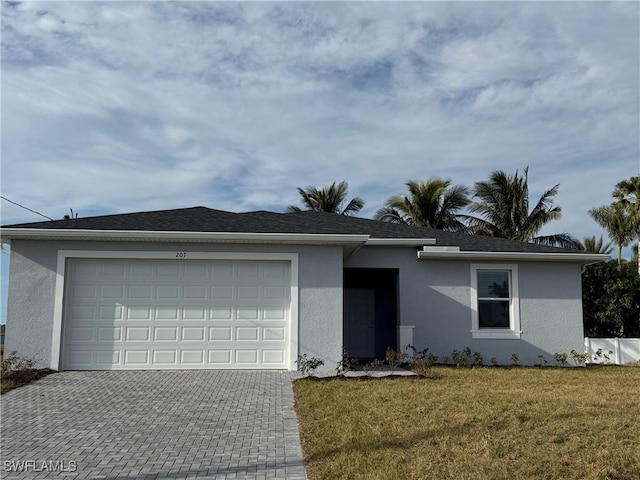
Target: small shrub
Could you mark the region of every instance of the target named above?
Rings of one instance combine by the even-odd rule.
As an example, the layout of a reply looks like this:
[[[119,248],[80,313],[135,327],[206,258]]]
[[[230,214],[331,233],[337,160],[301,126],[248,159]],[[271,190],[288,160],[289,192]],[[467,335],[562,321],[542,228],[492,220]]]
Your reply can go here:
[[[494,367],[498,365],[498,361],[496,357],[491,357],[490,362]]]
[[[36,360],[28,358],[22,358],[18,356],[16,352],[10,352],[12,353],[0,361],[0,393],[4,393],[12,389],[25,385],[41,378],[55,371],[49,369],[36,369]]]
[[[587,361],[588,361],[590,356],[588,352],[585,352],[581,354],[576,351],[575,349],[570,349],[569,354],[574,362],[576,366],[585,366]]]
[[[32,359],[25,359],[18,356],[17,352],[13,351],[7,357],[3,358],[0,364],[0,373],[3,377],[11,372],[27,370],[31,370],[35,369],[35,361]]]
[[[483,366],[483,359],[482,355],[478,352],[474,352],[473,355],[473,359],[475,367],[476,366]]]
[[[413,357],[411,358],[420,357],[426,357],[429,349],[427,348],[426,348],[422,350],[417,350],[417,348],[410,344],[408,344],[405,348],[405,349],[409,349],[413,352],[411,356]]]
[[[471,350],[468,346],[461,351],[453,350],[452,355],[453,363],[457,365],[458,367],[463,366],[469,366],[469,361],[471,357]]]
[[[517,353],[513,353],[510,358],[513,366],[518,366],[519,364],[519,356]]]
[[[304,376],[312,376],[317,368],[325,364],[322,359],[315,357],[308,357],[307,354],[302,354],[304,355],[298,356],[296,362]]]
[[[600,347],[595,353],[594,356],[594,361],[600,362],[604,359],[604,364],[609,364],[610,362],[610,357],[614,352],[611,350],[608,351],[608,354],[604,353]]]
[[[450,357],[445,355],[445,356],[442,357],[442,364],[447,365],[449,365],[451,363],[451,359]]]
[[[438,362],[439,358],[438,356],[431,353],[429,353],[426,357],[426,358],[432,365]]]
[[[557,366],[566,366],[567,364],[567,357],[568,359],[567,353],[554,353],[554,358],[556,362]]]
[[[357,363],[358,363],[358,359],[349,356],[347,350],[343,348],[342,351],[342,357],[336,368],[336,373],[339,375],[344,375],[344,373],[348,371],[352,371]]]
[[[407,354],[403,352],[399,351],[397,352],[388,346],[385,352],[385,359],[394,372],[398,366],[403,363],[407,360]]]
[[[433,363],[429,359],[428,357],[420,356],[414,358],[411,363],[411,370],[415,373],[423,377],[428,377],[431,375],[431,371]]]
[[[472,352],[470,348],[471,347],[465,347],[462,352],[463,357],[463,361],[465,365],[469,365],[471,357],[472,357]]]

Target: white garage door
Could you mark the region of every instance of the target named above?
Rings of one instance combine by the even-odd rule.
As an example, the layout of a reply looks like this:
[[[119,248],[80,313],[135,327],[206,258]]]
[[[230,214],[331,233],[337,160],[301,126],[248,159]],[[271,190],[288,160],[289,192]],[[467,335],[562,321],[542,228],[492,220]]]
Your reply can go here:
[[[72,370],[131,369],[183,369],[205,368],[286,369],[288,365],[290,302],[290,262],[272,261],[196,261],[71,259],[67,273],[66,300],[63,322],[63,368]]]

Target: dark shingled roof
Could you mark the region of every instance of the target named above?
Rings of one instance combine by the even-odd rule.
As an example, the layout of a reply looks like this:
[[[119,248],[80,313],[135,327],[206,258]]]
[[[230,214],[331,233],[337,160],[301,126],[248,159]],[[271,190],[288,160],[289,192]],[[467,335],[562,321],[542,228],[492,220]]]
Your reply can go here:
[[[443,231],[436,229],[395,224],[368,219],[322,212],[306,211],[287,213],[277,213],[265,211],[238,213],[217,210],[204,207],[189,208],[99,216],[63,220],[7,225],[2,228],[44,229],[111,230],[210,232],[259,233],[323,234],[364,234],[374,238],[391,239],[436,238],[436,245],[449,246],[457,246],[464,251],[523,252],[542,253],[582,253],[575,250],[545,246],[490,237]]]

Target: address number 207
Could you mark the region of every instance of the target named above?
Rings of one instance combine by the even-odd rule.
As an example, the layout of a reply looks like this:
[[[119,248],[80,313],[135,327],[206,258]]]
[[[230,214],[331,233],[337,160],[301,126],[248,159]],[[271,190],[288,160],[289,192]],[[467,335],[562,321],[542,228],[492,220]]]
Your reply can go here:
[[[187,254],[187,252],[176,252],[175,258],[186,258]]]

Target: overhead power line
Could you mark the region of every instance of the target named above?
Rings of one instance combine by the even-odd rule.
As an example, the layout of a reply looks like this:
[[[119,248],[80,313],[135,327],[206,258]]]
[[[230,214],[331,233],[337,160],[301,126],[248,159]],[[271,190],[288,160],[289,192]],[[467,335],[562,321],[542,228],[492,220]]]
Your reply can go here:
[[[19,207],[24,209],[41,216],[49,220],[53,220],[52,218],[45,215],[32,209],[13,201],[3,196],[0,196],[0,198],[6,201]]]

